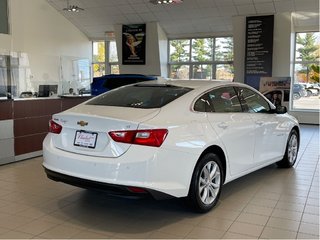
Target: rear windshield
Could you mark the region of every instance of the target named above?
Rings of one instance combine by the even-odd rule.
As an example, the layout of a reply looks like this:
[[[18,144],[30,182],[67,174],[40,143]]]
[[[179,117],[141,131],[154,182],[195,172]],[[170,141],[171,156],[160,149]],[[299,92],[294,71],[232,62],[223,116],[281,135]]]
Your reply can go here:
[[[110,90],[123,86],[131,84],[138,83],[149,80],[155,80],[155,78],[149,78],[151,79],[145,78],[114,78],[110,78],[105,81],[103,85],[104,87]]]
[[[127,86],[116,89],[108,92],[97,97],[86,103],[88,105],[118,106],[119,107],[145,108],[160,108],[183,95],[193,89],[189,88],[181,87],[169,85],[149,85],[137,84],[135,85]]]

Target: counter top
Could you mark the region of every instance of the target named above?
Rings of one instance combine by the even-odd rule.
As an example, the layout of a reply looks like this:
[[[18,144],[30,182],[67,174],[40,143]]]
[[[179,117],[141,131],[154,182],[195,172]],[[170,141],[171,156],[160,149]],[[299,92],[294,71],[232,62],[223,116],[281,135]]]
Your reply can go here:
[[[22,98],[18,98],[8,99],[5,97],[0,97],[0,101],[20,101],[41,100],[50,100],[54,99],[69,98],[75,99],[80,98],[78,99],[93,97],[93,96],[89,95],[63,95],[59,96],[43,97],[38,97]]]

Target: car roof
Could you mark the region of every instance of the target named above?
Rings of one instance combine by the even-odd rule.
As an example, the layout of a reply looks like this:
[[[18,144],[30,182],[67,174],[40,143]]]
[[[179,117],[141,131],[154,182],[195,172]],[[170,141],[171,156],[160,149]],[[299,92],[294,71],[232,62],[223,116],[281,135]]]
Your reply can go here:
[[[145,82],[138,84],[149,85],[153,85],[157,84],[161,85],[161,84],[177,86],[182,87],[186,87],[191,88],[197,91],[205,91],[205,90],[217,87],[224,86],[245,86],[250,88],[249,86],[244,84],[222,80],[217,80],[214,79],[210,80],[157,80]]]

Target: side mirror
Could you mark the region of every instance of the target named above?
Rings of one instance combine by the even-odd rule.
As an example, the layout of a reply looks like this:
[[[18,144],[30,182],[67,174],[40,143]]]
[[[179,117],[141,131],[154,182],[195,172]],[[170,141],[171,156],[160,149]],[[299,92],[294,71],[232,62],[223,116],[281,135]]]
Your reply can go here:
[[[284,106],[278,106],[275,111],[275,113],[279,114],[283,114],[287,113],[287,108]]]

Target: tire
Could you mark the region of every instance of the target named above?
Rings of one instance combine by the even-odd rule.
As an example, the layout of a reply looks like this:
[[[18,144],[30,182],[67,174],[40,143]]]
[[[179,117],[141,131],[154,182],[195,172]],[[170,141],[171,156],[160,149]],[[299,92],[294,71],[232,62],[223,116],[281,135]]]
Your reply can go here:
[[[293,93],[293,99],[295,100],[300,99],[300,94],[298,93]]]
[[[287,141],[286,150],[283,158],[281,161],[277,162],[277,164],[279,167],[288,168],[292,167],[295,163],[297,158],[299,147],[299,138],[298,134],[296,130],[292,130]]]
[[[307,90],[307,97],[309,97],[313,95],[312,92],[313,91]]]
[[[188,203],[195,211],[203,213],[210,211],[217,203],[219,199],[224,178],[224,174],[221,162],[219,158],[216,154],[212,153],[208,153],[202,157],[197,164],[194,170],[187,199]],[[211,173],[213,176],[211,177]]]

